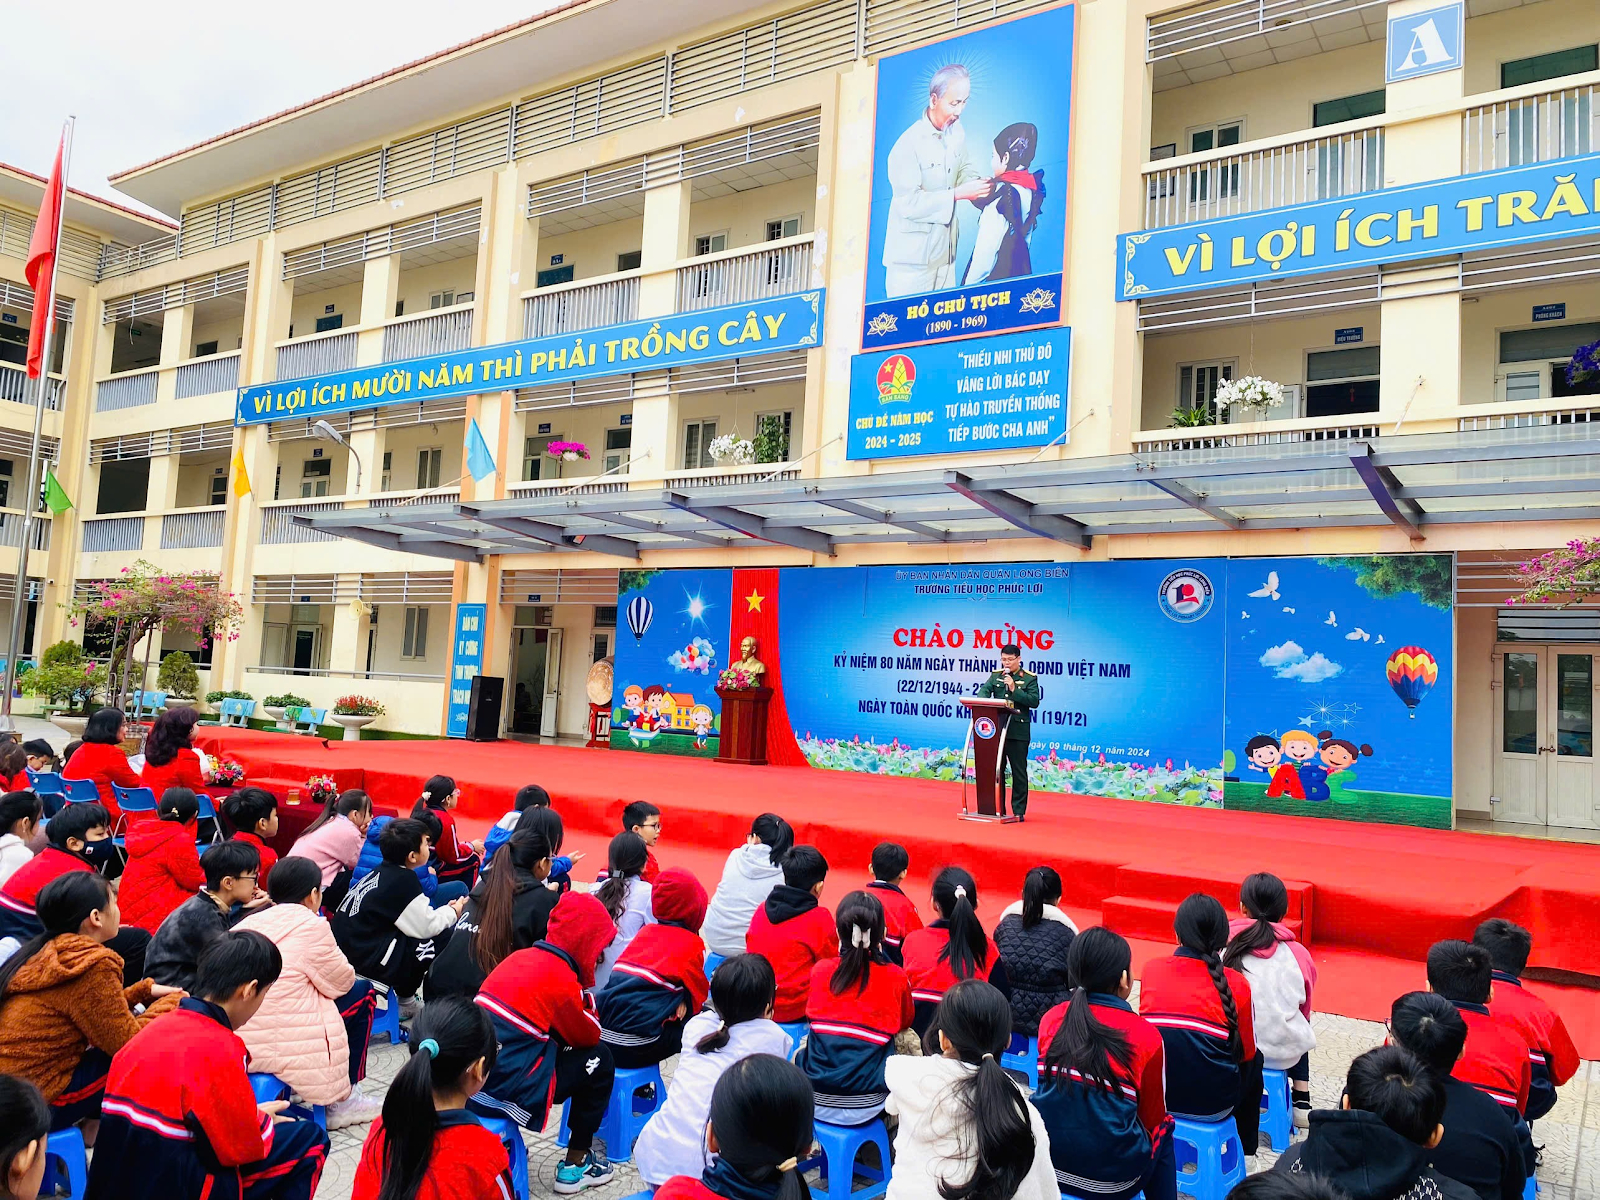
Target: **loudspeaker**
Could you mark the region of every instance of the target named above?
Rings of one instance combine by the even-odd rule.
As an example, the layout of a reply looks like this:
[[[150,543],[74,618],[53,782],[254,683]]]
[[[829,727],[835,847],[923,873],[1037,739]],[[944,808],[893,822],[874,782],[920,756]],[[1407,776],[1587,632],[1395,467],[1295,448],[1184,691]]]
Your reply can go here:
[[[484,741],[499,740],[504,694],[504,678],[480,675],[473,678],[470,695],[466,736],[467,740]]]

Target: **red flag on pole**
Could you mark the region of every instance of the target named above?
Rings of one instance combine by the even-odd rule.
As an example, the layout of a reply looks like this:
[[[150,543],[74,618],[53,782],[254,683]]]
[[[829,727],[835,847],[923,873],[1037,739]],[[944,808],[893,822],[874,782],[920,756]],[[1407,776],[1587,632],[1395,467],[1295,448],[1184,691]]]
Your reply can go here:
[[[62,220],[64,195],[63,156],[65,137],[64,133],[52,170],[46,184],[37,219],[30,239],[25,267],[25,277],[35,296],[26,360],[27,375],[36,379],[44,370],[46,317],[54,302],[56,257]]]

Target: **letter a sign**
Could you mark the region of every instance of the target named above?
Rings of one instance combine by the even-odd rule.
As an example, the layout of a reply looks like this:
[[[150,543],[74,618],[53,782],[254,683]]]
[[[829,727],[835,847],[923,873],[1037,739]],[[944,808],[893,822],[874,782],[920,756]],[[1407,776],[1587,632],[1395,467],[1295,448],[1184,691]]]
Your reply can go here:
[[[1395,83],[1462,66],[1463,4],[1458,3],[1389,18],[1388,27],[1387,60],[1387,82]]]

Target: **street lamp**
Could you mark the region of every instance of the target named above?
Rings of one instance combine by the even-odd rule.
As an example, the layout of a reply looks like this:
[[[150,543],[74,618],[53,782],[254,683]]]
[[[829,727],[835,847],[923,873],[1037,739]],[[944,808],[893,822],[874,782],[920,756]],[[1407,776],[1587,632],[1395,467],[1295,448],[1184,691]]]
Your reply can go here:
[[[361,491],[362,465],[359,455],[340,432],[324,419],[319,419],[313,425],[310,432],[315,439],[326,442],[331,442],[344,447],[355,461],[356,468],[355,491],[358,495]]]

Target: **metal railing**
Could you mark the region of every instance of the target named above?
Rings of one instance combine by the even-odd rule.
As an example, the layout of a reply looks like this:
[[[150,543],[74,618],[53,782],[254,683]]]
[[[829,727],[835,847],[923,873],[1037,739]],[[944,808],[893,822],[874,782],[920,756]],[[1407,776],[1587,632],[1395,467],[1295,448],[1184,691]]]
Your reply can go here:
[[[338,541],[336,536],[308,529],[295,523],[292,518],[296,515],[306,515],[344,510],[345,506],[343,500],[317,503],[297,503],[263,507],[262,516],[261,545],[274,545],[310,542]]]
[[[1357,424],[1331,422],[1310,427],[1296,421],[1296,427],[1245,432],[1228,430],[1226,426],[1209,427],[1202,430],[1184,429],[1134,433],[1135,452],[1140,454],[1225,448],[1253,447],[1327,441],[1339,442],[1379,437],[1381,429],[1375,424]]]
[[[225,508],[218,507],[164,514],[162,518],[160,545],[161,549],[200,549],[220,547],[224,544]]]
[[[175,233],[150,240],[131,247],[115,243],[106,244],[101,247],[98,268],[98,280],[104,280],[132,273],[154,265],[174,260],[178,257],[178,239]]]
[[[593,476],[594,482],[581,482],[577,480],[545,480],[521,481],[508,484],[507,488],[508,494],[524,498],[553,496],[562,494],[583,495],[625,493],[630,489],[626,477],[614,476],[603,479]]]
[[[36,401],[36,384],[27,377],[25,367],[0,361],[0,399],[31,405]],[[65,379],[52,374],[46,393],[46,409],[57,410],[61,408],[61,395],[65,385]]]
[[[351,330],[332,335],[315,336],[282,344],[277,347],[277,381],[284,381],[350,369],[356,365],[357,331]]]
[[[7,511],[0,514],[0,546],[15,546],[21,539],[24,514],[16,511]],[[38,550],[46,550],[50,549],[51,520],[44,517],[38,517],[32,526],[33,534],[32,548]]]
[[[1600,84],[1592,83],[1518,98],[1494,101],[1465,109],[1463,127],[1463,172],[1468,174],[1591,153],[1600,140]]]
[[[245,666],[245,671],[257,673],[301,676],[379,680],[434,682],[446,679],[447,675],[403,672],[358,671],[326,668],[298,668],[291,665],[278,665],[263,664]]]
[[[1174,165],[1150,164],[1144,169],[1146,197],[1144,228],[1152,229],[1379,190],[1383,186],[1385,129],[1377,127],[1253,150],[1238,148]]]
[[[594,283],[579,283],[543,289],[523,299],[523,337],[533,338],[581,331],[634,320],[638,317],[639,276],[635,274]]]
[[[1541,411],[1483,414],[1458,418],[1458,431],[1465,432],[1527,428],[1556,425],[1600,423],[1600,404],[1548,408]]]
[[[144,516],[134,516],[85,520],[83,524],[83,537],[82,550],[86,553],[136,551],[142,550],[145,521]]]
[[[677,267],[677,311],[691,311],[797,292],[808,286],[811,278],[812,236],[807,234],[803,239],[792,239],[776,246],[730,252],[724,256]]]
[[[474,306],[470,304],[446,311],[396,319],[383,327],[382,362],[389,362],[444,353],[470,347]]]
[[[182,363],[176,369],[175,398],[182,399],[236,390],[238,386],[239,368],[242,352],[237,351]]]
[[[367,503],[368,508],[389,508],[406,506],[451,503],[458,503],[462,497],[459,486],[406,492],[398,494],[381,494],[372,496]]]
[[[148,369],[138,373],[113,377],[99,381],[96,386],[95,411],[113,411],[146,405],[155,403],[159,373],[154,369]]]
[[[800,462],[788,463],[765,463],[733,468],[707,468],[668,472],[665,483],[669,487],[692,488],[716,487],[792,480],[800,478]]]

